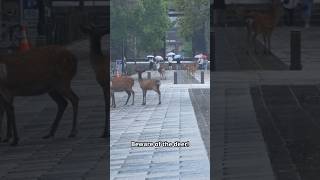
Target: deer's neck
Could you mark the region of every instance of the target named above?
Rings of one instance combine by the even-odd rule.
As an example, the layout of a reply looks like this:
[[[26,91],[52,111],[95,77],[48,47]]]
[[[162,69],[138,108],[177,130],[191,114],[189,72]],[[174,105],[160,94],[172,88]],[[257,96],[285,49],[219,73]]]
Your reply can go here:
[[[99,42],[92,42],[91,40],[90,47],[90,52],[92,55],[101,56],[103,55],[101,47],[101,44],[100,40]]]

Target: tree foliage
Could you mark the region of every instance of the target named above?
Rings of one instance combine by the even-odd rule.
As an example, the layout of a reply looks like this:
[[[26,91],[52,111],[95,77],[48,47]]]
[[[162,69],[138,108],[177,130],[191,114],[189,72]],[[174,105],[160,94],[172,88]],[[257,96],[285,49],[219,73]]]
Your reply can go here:
[[[166,1],[162,0],[111,0],[111,44],[112,50],[118,57],[121,56],[122,46],[123,40],[126,45],[128,51],[137,48],[137,52],[144,52],[150,53],[157,52],[163,47],[164,41],[164,37],[165,33],[169,27],[169,20],[167,16],[167,10]]]
[[[178,18],[179,29],[178,30],[180,35],[187,41],[192,41],[192,50],[194,54],[197,51],[208,51],[209,47],[209,37],[210,11],[210,0],[174,0],[174,9],[184,14]]]

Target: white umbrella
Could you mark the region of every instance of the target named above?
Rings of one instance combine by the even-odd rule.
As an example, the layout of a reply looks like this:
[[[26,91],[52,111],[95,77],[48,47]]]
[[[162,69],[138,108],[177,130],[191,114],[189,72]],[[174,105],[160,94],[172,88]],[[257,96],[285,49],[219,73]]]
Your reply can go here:
[[[154,58],[154,56],[152,55],[148,55],[147,58]]]
[[[163,61],[163,58],[161,56],[157,56],[156,55],[155,60],[159,61]]]
[[[170,52],[166,55],[168,56],[172,56],[177,55],[175,53],[171,52]]]
[[[174,58],[175,59],[181,58],[181,55],[175,55]]]
[[[197,54],[199,55],[194,56],[194,58],[198,58],[198,59],[203,57],[203,54]]]

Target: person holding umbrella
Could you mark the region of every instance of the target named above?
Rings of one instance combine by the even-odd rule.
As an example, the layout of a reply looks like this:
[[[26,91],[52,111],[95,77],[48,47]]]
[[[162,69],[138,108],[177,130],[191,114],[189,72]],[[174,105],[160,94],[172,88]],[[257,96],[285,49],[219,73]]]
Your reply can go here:
[[[157,71],[160,67],[160,62],[164,60],[163,59],[162,56],[155,56],[156,66]]]
[[[197,57],[197,62],[199,66],[200,71],[203,67],[202,68],[203,64],[203,54],[201,53],[195,56],[196,59]]]
[[[176,53],[171,52],[170,51],[167,55],[168,62],[169,70],[172,70],[172,66],[173,58],[175,54]]]
[[[148,55],[147,58],[149,62],[149,70],[153,70],[154,60],[154,56],[152,55]]]
[[[181,68],[180,67],[182,56],[177,54],[177,55],[174,56],[174,61],[175,59],[177,63],[177,67],[176,70],[180,70]]]

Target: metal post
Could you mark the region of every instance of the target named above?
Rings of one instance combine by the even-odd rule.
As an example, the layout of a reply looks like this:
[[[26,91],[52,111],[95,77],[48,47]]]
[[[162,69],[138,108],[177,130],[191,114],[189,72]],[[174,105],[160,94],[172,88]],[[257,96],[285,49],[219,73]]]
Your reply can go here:
[[[201,71],[201,84],[204,84],[204,71]]]
[[[301,31],[295,30],[293,31],[291,31],[291,43],[290,41],[291,49],[291,59],[290,70],[302,70],[301,59]]]
[[[151,72],[147,72],[148,79],[151,79]]]
[[[174,84],[178,84],[177,81],[177,71],[175,71],[174,74]]]

